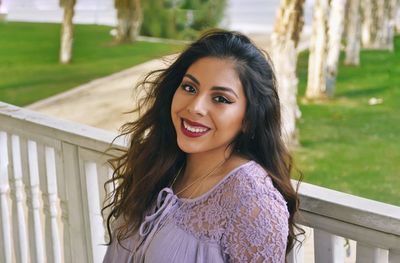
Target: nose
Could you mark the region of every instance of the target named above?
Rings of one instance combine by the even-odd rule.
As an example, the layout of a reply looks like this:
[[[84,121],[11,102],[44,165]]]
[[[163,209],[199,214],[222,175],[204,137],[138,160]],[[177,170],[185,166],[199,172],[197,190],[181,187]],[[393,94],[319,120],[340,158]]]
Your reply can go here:
[[[193,115],[204,116],[207,114],[207,104],[205,98],[201,96],[197,96],[193,98],[193,99],[187,106],[187,111],[191,114]]]

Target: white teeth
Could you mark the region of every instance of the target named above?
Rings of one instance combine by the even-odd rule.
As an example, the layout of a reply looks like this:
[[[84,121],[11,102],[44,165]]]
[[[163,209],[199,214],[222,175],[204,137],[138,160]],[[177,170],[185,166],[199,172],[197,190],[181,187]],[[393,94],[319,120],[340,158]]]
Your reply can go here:
[[[191,126],[187,123],[184,121],[183,120],[183,124],[185,128],[186,129],[190,131],[190,132],[199,133],[205,132],[209,129],[205,128],[201,127],[202,128],[198,127],[195,127]]]

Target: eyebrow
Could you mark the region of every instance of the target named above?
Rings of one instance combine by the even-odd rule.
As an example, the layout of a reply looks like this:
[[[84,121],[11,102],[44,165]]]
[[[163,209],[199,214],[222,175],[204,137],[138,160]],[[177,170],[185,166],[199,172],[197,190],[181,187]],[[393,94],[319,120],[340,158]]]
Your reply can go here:
[[[234,90],[228,87],[218,86],[214,86],[210,89],[213,90],[215,90],[228,92],[232,94],[237,98],[239,98],[237,94],[236,94]],[[189,78],[190,79],[198,85],[200,85],[200,83],[193,75],[186,73],[184,76]]]

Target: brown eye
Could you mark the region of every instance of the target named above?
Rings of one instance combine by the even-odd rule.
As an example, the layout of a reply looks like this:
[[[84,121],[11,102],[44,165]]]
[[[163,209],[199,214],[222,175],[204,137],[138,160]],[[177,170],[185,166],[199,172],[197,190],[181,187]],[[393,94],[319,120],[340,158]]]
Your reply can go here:
[[[214,101],[218,103],[220,103],[231,104],[232,102],[225,97],[223,96],[217,96],[213,98]]]
[[[191,93],[195,93],[196,91],[196,89],[192,86],[188,84],[181,84],[181,88],[185,91]]]

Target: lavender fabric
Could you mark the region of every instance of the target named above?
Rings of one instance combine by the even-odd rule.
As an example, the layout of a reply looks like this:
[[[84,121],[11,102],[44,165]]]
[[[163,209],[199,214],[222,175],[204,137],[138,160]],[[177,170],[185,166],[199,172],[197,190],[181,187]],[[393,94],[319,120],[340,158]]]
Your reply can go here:
[[[262,167],[252,160],[233,170],[216,185],[206,193],[194,199],[179,198],[173,192],[171,188],[167,187],[161,190],[155,203],[145,218],[137,232],[131,237],[121,241],[121,245],[114,239],[112,243],[108,248],[103,262],[144,262],[148,263],[171,262],[209,262],[263,262],[280,263],[285,261],[285,254],[288,231],[288,219],[289,215],[285,200],[279,192],[273,185],[270,178]]]

